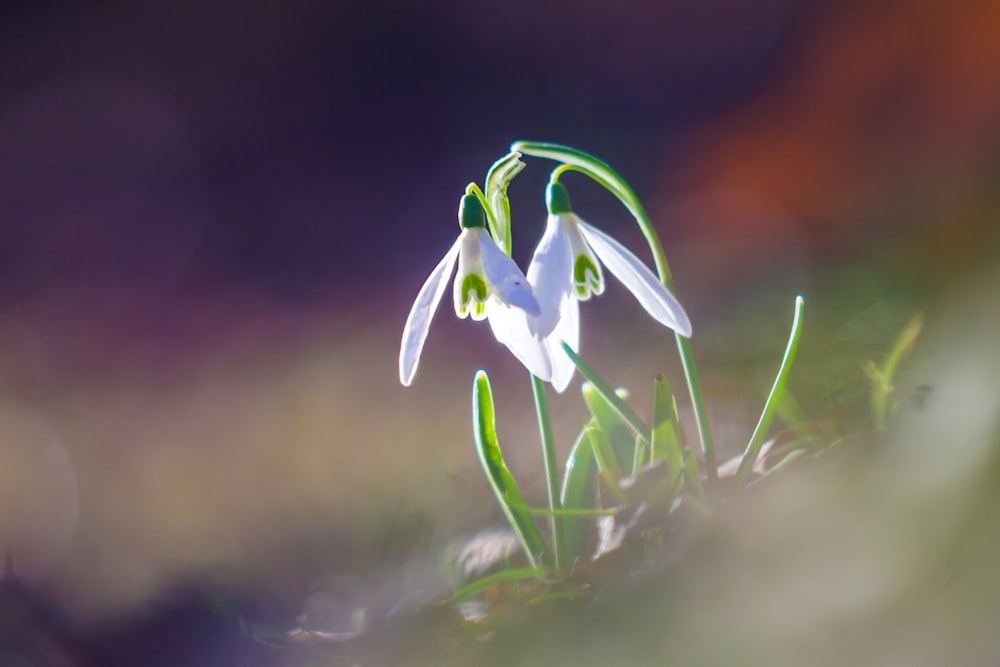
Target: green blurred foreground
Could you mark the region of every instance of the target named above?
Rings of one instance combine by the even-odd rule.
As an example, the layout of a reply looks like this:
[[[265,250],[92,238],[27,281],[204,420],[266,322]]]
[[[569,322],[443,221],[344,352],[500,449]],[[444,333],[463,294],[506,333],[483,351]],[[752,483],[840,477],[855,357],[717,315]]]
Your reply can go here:
[[[463,395],[482,352],[477,340],[429,348],[434,388],[405,392],[395,381],[395,334],[332,326],[308,339],[283,332],[235,334],[216,345],[206,359],[170,377],[123,372],[76,383],[51,371],[8,386],[2,417],[2,537],[26,582],[54,599],[70,626],[83,632],[104,620],[128,629],[129,619],[155,613],[159,597],[178,582],[206,582],[205,594],[230,605],[219,624],[230,641],[246,643],[235,617],[280,634],[294,625],[296,613],[310,608],[318,629],[368,628],[360,638],[331,647],[273,649],[274,664],[340,664],[345,656],[361,664],[650,664],[925,665],[990,663],[1000,654],[997,562],[1000,557],[1000,429],[1000,307],[993,270],[948,295],[926,313],[927,330],[895,382],[904,407],[886,432],[871,431],[863,360],[880,358],[905,317],[893,317],[877,344],[830,343],[861,324],[825,325],[857,304],[828,305],[814,297],[791,387],[813,417],[833,422],[846,438],[819,458],[802,461],[719,507],[712,522],[681,532],[668,561],[641,572],[619,572],[586,604],[557,602],[532,608],[510,604],[480,640],[475,625],[456,629],[454,617],[423,611],[421,605],[448,593],[442,560],[449,543],[502,523],[474,457],[466,401],[442,401],[438,395]],[[696,348],[716,375],[707,377],[723,458],[745,442],[783,345],[784,327],[737,317],[705,332]],[[505,370],[501,349],[491,362],[505,451],[534,505],[543,495],[532,415],[519,369]],[[667,355],[637,329],[635,346],[593,344],[596,365],[624,370],[615,380],[635,388],[634,406],[648,405],[649,367],[635,358]],[[560,441],[566,443],[586,416],[580,400],[570,392],[554,408]],[[263,607],[246,601],[261,590],[271,598]],[[8,329],[6,349],[25,350]],[[732,365],[737,345],[747,350],[742,364]],[[220,573],[228,587],[222,592],[211,584]],[[372,408],[391,405],[391,419]]]

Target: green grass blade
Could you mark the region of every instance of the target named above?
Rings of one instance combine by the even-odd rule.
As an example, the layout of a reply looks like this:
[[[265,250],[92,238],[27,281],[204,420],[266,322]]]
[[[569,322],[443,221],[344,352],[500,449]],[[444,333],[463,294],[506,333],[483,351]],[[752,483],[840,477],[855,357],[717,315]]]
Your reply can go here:
[[[614,458],[614,454],[606,437],[598,428],[588,427],[587,431],[593,450],[596,463],[613,494],[618,504],[627,504],[628,500],[618,481],[620,470]]]
[[[800,337],[802,324],[802,312],[804,300],[800,294],[795,300],[793,320],[789,337],[779,370],[756,427],[751,437],[739,466],[737,473],[738,483],[745,485],[767,436],[772,420],[784,395],[786,382],[795,358]]]
[[[884,365],[880,369],[873,360],[865,366],[865,371],[872,383],[870,398],[871,410],[876,428],[884,428],[896,407],[890,399],[895,391],[894,378],[899,364],[912,350],[924,326],[924,321],[921,313],[916,313],[907,323],[893,342],[886,357]]]
[[[472,398],[472,419],[477,453],[484,471],[504,514],[518,538],[532,567],[538,567],[538,557],[549,558],[548,548],[531,514],[512,505],[527,506],[515,480],[505,463],[496,433],[494,403],[488,376],[482,369],[475,374]]]
[[[636,434],[644,438],[648,443],[651,439],[651,430],[643,421],[615,392],[607,382],[602,379],[592,367],[588,364],[567,344],[563,342],[562,346],[581,373],[601,396],[624,420]]]
[[[566,462],[560,496],[561,506],[566,509],[590,509],[595,507],[597,483],[596,476],[597,470],[591,442],[584,427],[575,441]],[[564,552],[574,559],[585,554],[593,522],[586,519],[564,519],[559,534]]]
[[[654,387],[654,398],[653,421],[651,448],[651,461],[665,460],[671,475],[680,471],[683,467],[682,454],[682,445],[679,434],[679,421],[675,397],[665,377],[661,374],[656,379]]]
[[[633,448],[633,458],[631,475],[634,476],[638,475],[645,465],[648,452],[648,446],[646,441],[640,436],[635,436]]]
[[[511,503],[511,506],[529,513],[533,515],[555,517],[562,517],[575,519],[593,517],[614,515],[621,511],[617,508],[597,509],[571,508],[566,508],[552,509],[545,507],[524,506]]]
[[[540,568],[516,568],[502,571],[479,579],[458,589],[446,600],[446,604],[453,604],[473,596],[494,586],[543,577],[547,574],[547,570]]]
[[[631,465],[635,456],[635,441],[636,437],[631,427],[624,419],[619,412],[591,382],[583,382],[581,388],[581,394],[597,428],[605,435],[614,453],[616,461],[622,463],[627,462]],[[620,396],[615,392],[616,399],[621,400]]]
[[[685,450],[683,454],[683,466],[685,478],[693,491],[695,497],[702,500],[704,499],[704,490],[701,478],[701,472],[695,454],[690,450]]]

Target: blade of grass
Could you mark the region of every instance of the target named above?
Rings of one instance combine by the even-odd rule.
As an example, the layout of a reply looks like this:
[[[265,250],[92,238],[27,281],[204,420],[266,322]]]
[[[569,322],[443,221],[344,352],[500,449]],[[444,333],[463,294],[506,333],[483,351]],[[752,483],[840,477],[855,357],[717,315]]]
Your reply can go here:
[[[683,466],[685,478],[690,485],[694,492],[694,496],[700,500],[704,501],[704,490],[701,478],[701,473],[694,452],[686,449],[683,454]]]
[[[661,373],[656,379],[654,387],[654,398],[653,421],[651,448],[651,461],[665,460],[671,472],[679,471],[683,466],[682,455],[682,445],[679,434],[679,422],[676,401],[668,382]]]
[[[802,324],[802,312],[804,300],[800,294],[795,300],[793,320],[789,337],[783,357],[775,380],[769,395],[766,401],[757,425],[751,437],[737,471],[737,477],[739,485],[745,485],[755,462],[764,443],[773,418],[784,394],[786,382],[795,358],[800,337]]]
[[[484,471],[502,510],[519,540],[532,567],[537,569],[539,556],[547,560],[550,555],[544,540],[531,514],[516,508],[512,504],[522,506],[526,504],[517,484],[505,463],[496,433],[494,403],[488,376],[482,369],[475,374],[472,398],[472,420],[477,453]]]
[[[453,604],[473,596],[494,586],[527,580],[540,578],[546,575],[547,571],[541,568],[516,568],[502,571],[479,579],[458,589],[446,600],[446,604]]]
[[[870,405],[875,426],[880,429],[884,429],[894,407],[891,403],[891,397],[895,390],[893,382],[899,364],[912,350],[924,326],[924,321],[921,313],[916,313],[905,325],[891,345],[882,368],[878,367],[872,360],[865,367],[865,371],[871,381]]]
[[[642,436],[635,436],[633,461],[631,474],[634,478],[642,470],[645,465],[647,450],[647,446],[646,441],[642,439]]]
[[[564,467],[564,474],[560,496],[561,506],[567,509],[580,509],[593,508],[596,503],[596,466],[592,445],[585,426],[579,434],[571,450]],[[585,519],[560,519],[563,523],[559,534],[564,552],[574,559],[584,555],[593,523]]]
[[[623,505],[628,503],[628,499],[617,479],[619,468],[614,458],[614,454],[604,434],[598,428],[588,427],[587,432],[591,442],[597,465],[618,503]]]
[[[589,381],[581,384],[581,394],[597,428],[604,433],[615,455],[616,461],[632,463],[635,455],[635,441],[636,437],[631,426],[627,423],[616,408]],[[624,402],[618,392],[614,392],[616,397]]]
[[[624,420],[633,430],[636,434],[642,436],[648,443],[651,439],[651,432],[649,428],[635,412],[618,396],[607,382],[602,379],[592,367],[588,364],[567,344],[563,342],[562,346],[581,373],[601,396]]]

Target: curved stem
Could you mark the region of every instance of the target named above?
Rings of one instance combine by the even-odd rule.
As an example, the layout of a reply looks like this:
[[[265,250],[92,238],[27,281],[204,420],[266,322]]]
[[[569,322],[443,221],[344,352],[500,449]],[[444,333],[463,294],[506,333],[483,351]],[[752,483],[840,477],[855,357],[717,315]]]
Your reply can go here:
[[[589,177],[616,196],[635,219],[651,251],[660,280],[671,292],[675,292],[673,280],[663,249],[655,229],[640,201],[626,181],[610,166],[594,156],[574,148],[554,143],[523,141],[517,141],[511,145],[511,151],[517,151],[527,155],[554,160],[563,163],[553,171],[552,180],[557,180],[559,176],[567,171],[576,171]],[[689,340],[675,332],[676,341],[694,411],[708,478],[713,481],[717,476],[717,462],[707,409],[701,390],[700,383]]]
[[[561,522],[557,513],[562,507],[560,499],[560,486],[554,439],[545,391],[545,382],[532,374],[531,380],[536,409],[545,470],[548,494],[549,508],[553,513],[550,517],[550,522],[555,565],[556,569],[562,571],[568,571],[567,565],[564,561],[569,554],[562,543],[562,537]]]

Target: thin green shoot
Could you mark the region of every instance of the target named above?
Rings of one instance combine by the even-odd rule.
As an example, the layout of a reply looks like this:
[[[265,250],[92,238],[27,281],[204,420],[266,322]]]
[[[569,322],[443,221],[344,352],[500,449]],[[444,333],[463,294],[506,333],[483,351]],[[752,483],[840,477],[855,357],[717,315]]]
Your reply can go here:
[[[567,344],[563,342],[562,346],[583,376],[589,381],[607,403],[611,405],[636,433],[648,441],[652,439],[650,428],[642,420],[615,392],[607,382],[602,379],[592,367],[588,364]]]
[[[614,458],[614,454],[604,434],[597,428],[588,427],[587,432],[592,445],[596,462],[600,471],[607,483],[618,504],[625,506],[628,502],[628,496],[621,487],[617,478],[620,470]]]
[[[793,320],[789,337],[778,372],[755,429],[751,437],[737,471],[737,477],[739,485],[745,485],[767,436],[771,424],[785,391],[786,382],[795,359],[802,326],[802,312],[804,300],[800,294],[795,300]]]
[[[457,589],[446,600],[445,604],[453,604],[474,596],[492,587],[507,584],[511,584],[531,579],[538,579],[544,577],[547,573],[546,569],[533,567],[531,568],[518,568],[505,570],[479,579]]]
[[[912,350],[924,326],[924,320],[921,313],[916,313],[903,328],[892,343],[883,366],[879,368],[874,361],[869,361],[865,367],[865,371],[871,382],[870,402],[872,415],[876,428],[883,429],[899,405],[891,400],[895,391],[894,378],[899,364]]]

